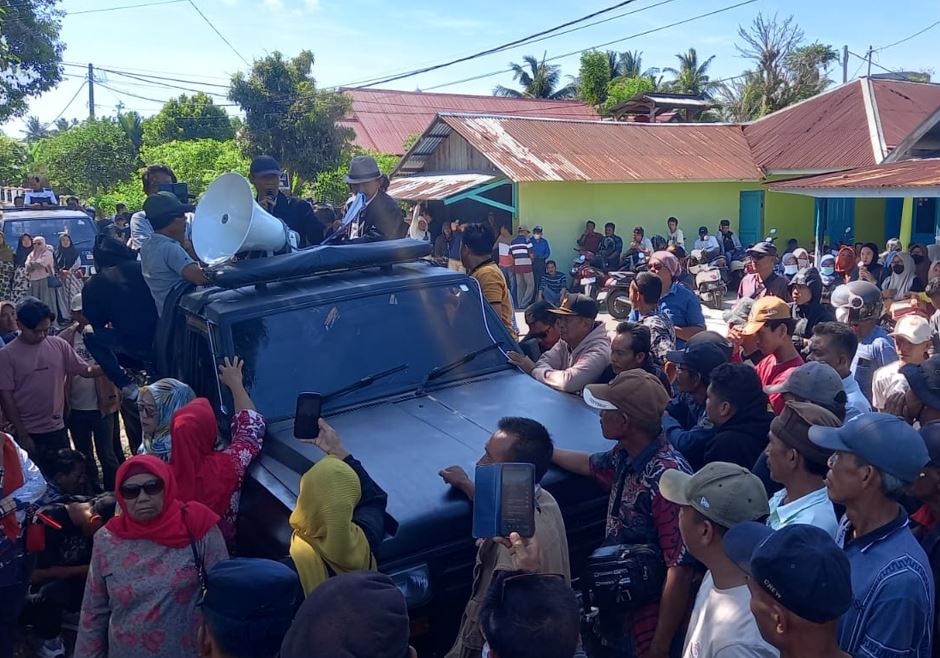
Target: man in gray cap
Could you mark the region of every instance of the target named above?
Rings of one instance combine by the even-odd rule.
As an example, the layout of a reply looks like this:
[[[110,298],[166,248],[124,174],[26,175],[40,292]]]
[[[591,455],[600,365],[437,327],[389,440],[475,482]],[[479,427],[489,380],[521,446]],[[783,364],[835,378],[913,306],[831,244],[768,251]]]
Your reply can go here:
[[[851,565],[853,595],[856,603],[842,618],[839,630],[840,648],[854,656],[902,656],[928,658],[931,654],[931,637],[934,584],[927,556],[910,531],[908,515],[897,501],[917,479],[930,458],[921,436],[900,418],[879,412],[859,415],[841,427],[812,426],[809,431],[809,439],[820,448],[834,451],[825,480],[830,500],[847,508],[835,540],[845,551]]]
[[[747,249],[746,254],[749,262],[747,270],[749,274],[744,277],[739,285],[738,294],[738,299],[746,298],[757,299],[767,296],[774,296],[787,301],[790,297],[787,279],[776,274],[774,269],[778,253],[775,245],[771,242],[762,241]]]
[[[363,241],[391,240],[404,237],[407,226],[404,221],[404,213],[395,201],[382,189],[384,177],[373,157],[363,155],[354,157],[351,162],[349,172],[345,178],[345,182],[364,195],[367,203],[359,218],[358,240]]]
[[[325,228],[318,219],[311,204],[302,199],[288,195],[281,191],[281,166],[274,157],[263,155],[253,158],[250,167],[250,180],[256,191],[256,200],[265,210],[282,221],[300,236],[300,247],[319,245],[323,240]]]

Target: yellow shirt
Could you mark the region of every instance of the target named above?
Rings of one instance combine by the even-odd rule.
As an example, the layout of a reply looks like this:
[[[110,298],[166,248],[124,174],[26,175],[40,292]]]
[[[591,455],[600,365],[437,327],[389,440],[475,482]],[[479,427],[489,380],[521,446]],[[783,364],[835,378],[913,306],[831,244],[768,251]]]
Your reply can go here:
[[[502,272],[496,264],[491,261],[478,266],[470,275],[479,282],[484,298],[492,305],[497,305],[503,323],[515,341],[519,338],[513,326],[513,307],[506,280]]]

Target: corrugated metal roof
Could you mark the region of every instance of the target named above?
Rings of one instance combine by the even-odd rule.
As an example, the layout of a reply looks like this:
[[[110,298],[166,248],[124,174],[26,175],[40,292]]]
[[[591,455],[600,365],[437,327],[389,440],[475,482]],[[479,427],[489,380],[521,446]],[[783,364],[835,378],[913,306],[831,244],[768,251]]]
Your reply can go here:
[[[862,78],[840,86],[767,116],[745,127],[745,133],[753,151],[757,164],[769,172],[787,170],[802,171],[864,167],[876,164],[927,118],[940,107],[940,85]]]
[[[720,124],[642,124],[615,122],[558,120],[502,117],[482,115],[442,115],[439,120],[461,135],[497,168],[514,181],[589,181],[594,182],[755,180],[762,176],[752,158],[741,126]],[[418,143],[415,152],[425,150],[425,144]],[[439,126],[435,125],[429,133],[434,135]],[[408,163],[403,163],[402,170],[408,170]]]
[[[940,159],[926,159],[922,160],[909,160],[854,169],[846,171],[775,182],[768,185],[769,189],[777,191],[840,189],[848,190],[863,189],[927,188],[940,186]]]
[[[490,174],[485,174],[465,173],[467,174],[430,174],[396,178],[391,181],[388,194],[394,198],[406,200],[420,201],[444,199],[459,193],[493,181],[496,177]]]
[[[404,152],[404,143],[412,135],[421,134],[438,113],[465,112],[521,116],[580,119],[598,119],[599,115],[593,108],[579,101],[561,101],[525,98],[521,99],[491,96],[413,92],[371,89],[342,89],[352,100],[352,107],[349,115],[340,124],[351,128],[357,133],[353,143],[360,147],[385,153],[400,154]]]

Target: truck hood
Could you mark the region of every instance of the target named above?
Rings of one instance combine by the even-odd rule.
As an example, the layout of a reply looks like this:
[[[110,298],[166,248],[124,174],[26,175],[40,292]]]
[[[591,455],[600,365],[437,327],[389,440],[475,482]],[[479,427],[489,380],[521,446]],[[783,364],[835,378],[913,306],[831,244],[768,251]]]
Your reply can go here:
[[[554,390],[517,371],[505,371],[435,390],[420,396],[363,406],[329,417],[347,449],[388,494],[388,511],[400,524],[398,533],[384,542],[379,559],[390,560],[425,542],[429,532],[439,541],[466,539],[470,533],[471,505],[464,496],[452,490],[439,476],[439,470],[451,465],[463,466],[472,479],[476,463],[484,453],[484,446],[503,416],[529,416],[546,425],[557,447],[594,452],[610,449],[611,443],[601,436],[598,415],[586,406],[580,398]],[[301,475],[323,456],[321,450],[293,439],[293,420],[274,423],[268,431],[262,456],[251,472],[290,511],[295,505]],[[550,490],[571,476],[553,467],[541,483]]]

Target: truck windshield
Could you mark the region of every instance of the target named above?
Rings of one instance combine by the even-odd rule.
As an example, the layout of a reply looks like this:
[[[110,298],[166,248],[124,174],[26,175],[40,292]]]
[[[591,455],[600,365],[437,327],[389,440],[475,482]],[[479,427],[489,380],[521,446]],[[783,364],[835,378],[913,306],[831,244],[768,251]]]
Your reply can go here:
[[[34,237],[43,236],[48,244],[54,248],[58,247],[59,235],[68,232],[75,247],[83,251],[93,249],[96,233],[91,219],[79,217],[60,217],[20,219],[9,217],[3,223],[3,230],[8,244],[16,246],[21,235],[27,233]]]
[[[340,301],[321,306],[291,309],[233,324],[234,353],[244,358],[246,385],[259,410],[272,419],[293,417],[297,393],[316,392],[326,395],[347,386],[368,375],[404,363],[409,369],[377,381],[368,387],[326,402],[325,411],[417,389],[431,370],[458,360],[468,352],[501,341],[502,349],[487,351],[429,384],[436,387],[455,380],[508,368],[503,352],[512,348],[512,341],[501,324],[484,314],[478,289],[467,284],[398,291]]]

